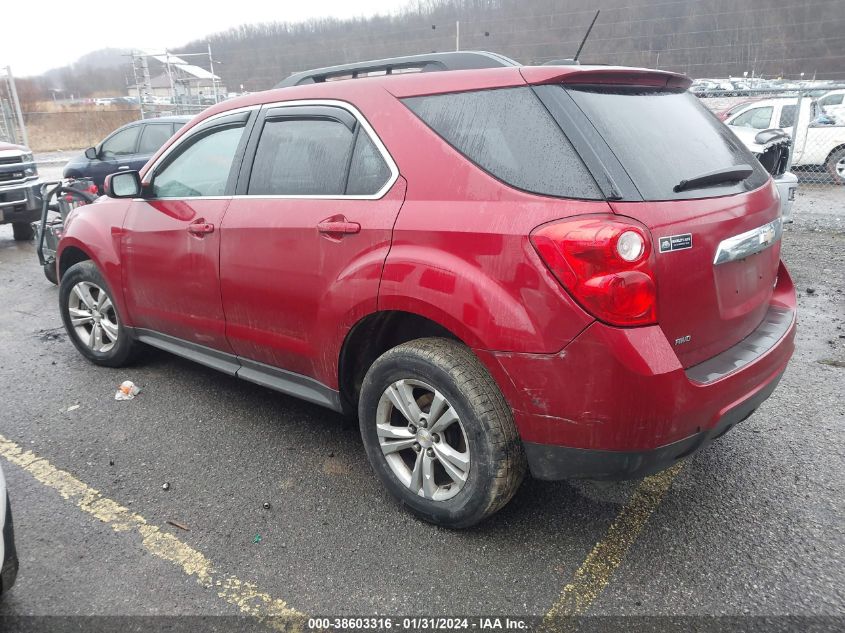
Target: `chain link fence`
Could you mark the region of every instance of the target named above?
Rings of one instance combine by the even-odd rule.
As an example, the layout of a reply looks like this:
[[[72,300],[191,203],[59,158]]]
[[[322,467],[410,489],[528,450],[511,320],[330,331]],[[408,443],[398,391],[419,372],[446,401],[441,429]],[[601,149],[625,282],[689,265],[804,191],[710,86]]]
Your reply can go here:
[[[705,105],[729,126],[752,151],[758,150],[760,143],[765,137],[759,133],[769,130],[783,130],[792,140],[789,169],[797,175],[802,185],[845,186],[845,83],[820,86],[699,91],[695,93]]]
[[[28,140],[26,130],[23,126],[23,121],[17,96],[13,76],[9,67],[0,67],[0,142],[4,142],[16,144],[26,144]]]

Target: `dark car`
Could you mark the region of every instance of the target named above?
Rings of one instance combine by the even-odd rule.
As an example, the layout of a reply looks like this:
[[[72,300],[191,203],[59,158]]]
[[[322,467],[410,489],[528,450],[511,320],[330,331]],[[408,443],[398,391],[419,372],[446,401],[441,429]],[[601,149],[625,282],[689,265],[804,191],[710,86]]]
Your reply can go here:
[[[769,174],[746,148],[687,91],[691,81],[672,72],[602,66],[521,66],[491,54],[462,52],[348,65],[294,75],[279,88],[219,104],[198,115],[139,172],[118,172],[106,179],[107,196],[70,212],[58,247],[59,305],[69,340],[95,364],[116,368],[128,362],[140,343],[159,347],[238,377],[333,409],[358,414],[363,443],[373,468],[390,492],[419,517],[451,527],[466,527],[501,509],[516,492],[527,467],[537,479],[643,477],[692,454],[748,417],[774,390],[794,350],[797,293],[781,258],[780,198]],[[424,72],[391,72],[415,62]]]
[[[96,147],[88,148],[83,155],[74,158],[65,166],[63,174],[64,178],[91,178],[101,190],[105,176],[118,171],[139,170],[165,142],[191,118],[190,116],[170,116],[133,122],[117,129]]]

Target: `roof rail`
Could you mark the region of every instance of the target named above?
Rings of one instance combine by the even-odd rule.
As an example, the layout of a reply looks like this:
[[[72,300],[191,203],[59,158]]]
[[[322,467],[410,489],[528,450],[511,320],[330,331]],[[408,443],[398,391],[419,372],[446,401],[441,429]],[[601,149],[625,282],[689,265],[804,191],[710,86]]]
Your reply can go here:
[[[499,54],[482,51],[458,51],[406,56],[359,62],[309,70],[292,74],[274,87],[278,88],[329,81],[345,78],[356,78],[373,73],[391,74],[401,72],[427,72],[519,66],[518,62]]]

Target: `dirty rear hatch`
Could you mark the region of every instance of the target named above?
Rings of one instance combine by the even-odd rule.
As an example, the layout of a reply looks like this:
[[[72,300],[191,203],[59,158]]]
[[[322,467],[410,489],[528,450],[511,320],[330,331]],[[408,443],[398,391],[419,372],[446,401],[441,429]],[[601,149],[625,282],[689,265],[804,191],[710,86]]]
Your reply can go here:
[[[768,174],[751,153],[687,91],[683,78],[665,73],[632,72],[627,74],[597,71],[571,74],[562,83],[537,86],[535,90],[563,127],[579,128],[572,136],[588,137],[587,162],[606,175],[614,189],[609,201],[614,212],[640,221],[650,229],[654,242],[659,324],[685,367],[695,365],[738,343],[760,325],[768,309],[779,263],[780,239],[779,199]],[[721,243],[760,228],[761,233],[749,233],[749,240],[765,240],[719,263],[714,262]]]

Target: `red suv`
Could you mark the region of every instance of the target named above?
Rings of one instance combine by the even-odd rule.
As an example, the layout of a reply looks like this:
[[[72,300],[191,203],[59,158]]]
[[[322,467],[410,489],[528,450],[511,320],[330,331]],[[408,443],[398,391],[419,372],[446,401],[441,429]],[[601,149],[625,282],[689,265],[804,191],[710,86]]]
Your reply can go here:
[[[781,223],[777,191],[766,171],[723,124],[701,106],[684,76],[656,70],[582,66],[527,67],[493,55],[463,53],[356,64],[295,75],[280,89],[253,94],[209,108],[184,127],[141,171],[111,175],[106,196],[70,215],[57,257],[61,313],[70,338],[83,355],[100,365],[121,366],[140,342],[164,349],[227,373],[357,417],[369,461],[388,490],[419,517],[454,528],[474,524],[507,504],[528,469],[535,478],[637,478],[667,467],[745,419],[772,393],[793,351],[796,307],[794,287],[780,257]]]

